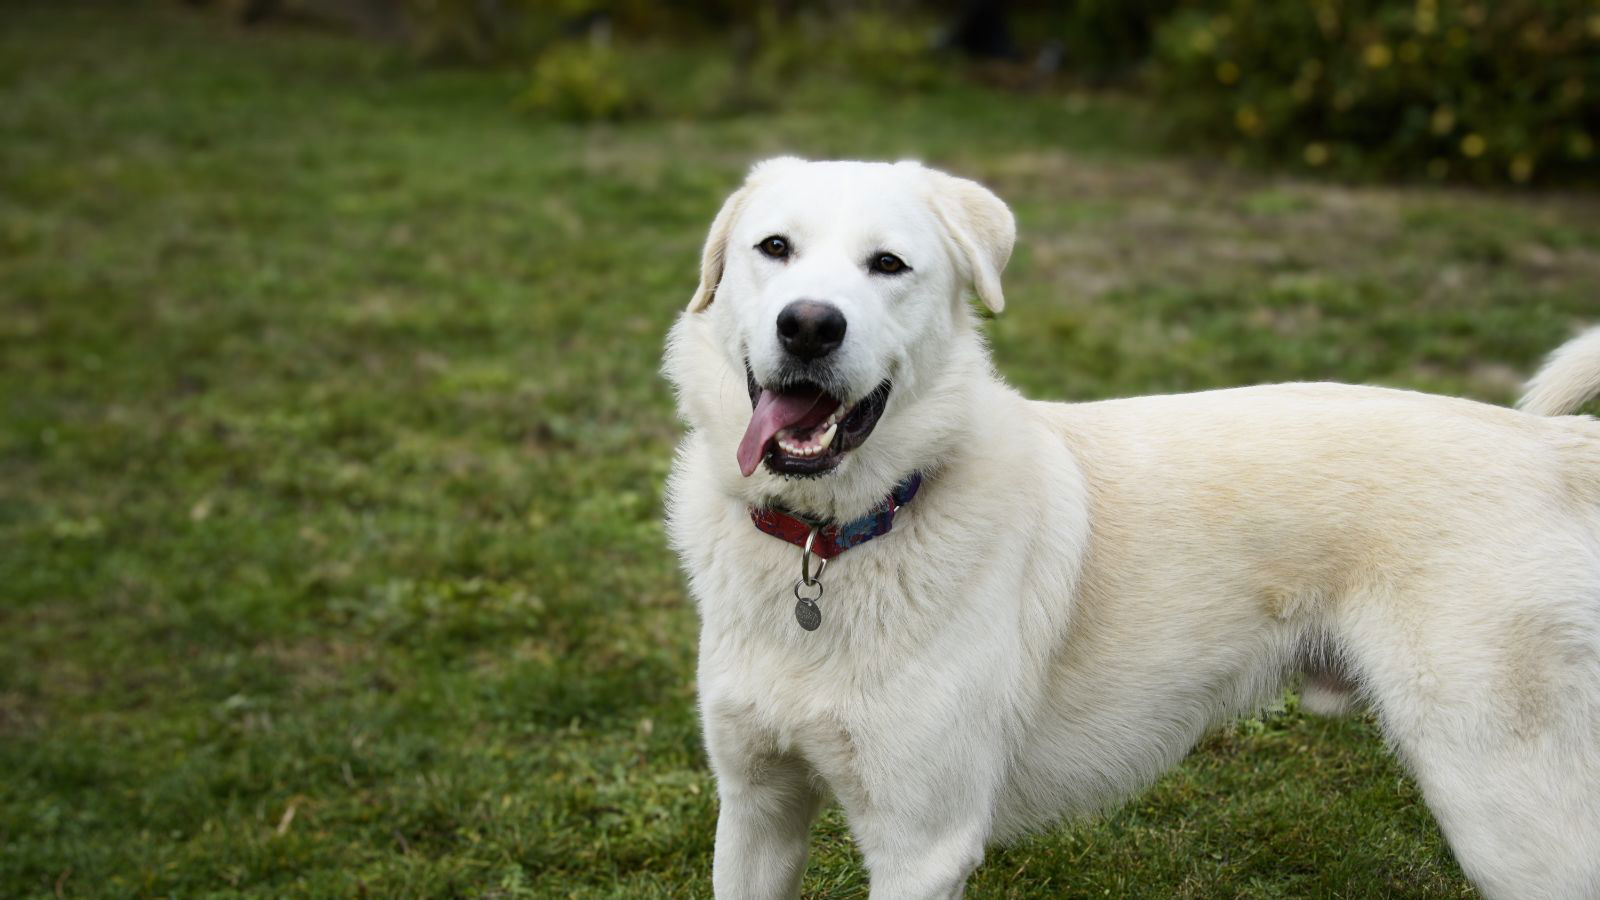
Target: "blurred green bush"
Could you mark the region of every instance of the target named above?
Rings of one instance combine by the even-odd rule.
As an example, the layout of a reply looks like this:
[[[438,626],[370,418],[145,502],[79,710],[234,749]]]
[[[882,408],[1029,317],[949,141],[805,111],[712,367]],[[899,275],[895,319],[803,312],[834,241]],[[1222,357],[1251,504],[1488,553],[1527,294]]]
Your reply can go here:
[[[1179,0],[1079,0],[1070,3],[1042,2],[1022,3],[1014,18],[1019,41],[1026,50],[1041,42],[1058,44],[1061,50],[1060,70],[1075,78],[1099,82],[1120,81],[1136,75],[1150,55],[1156,29],[1179,6]]]
[[[777,109],[809,87],[847,79],[895,92],[941,89],[966,76],[1031,91],[1059,82],[1123,83],[1148,90],[1180,146],[1210,145],[1239,158],[1270,160],[1337,174],[1514,183],[1596,180],[1600,133],[1600,7],[1595,0],[1079,0],[1073,3],[1012,0],[1003,13],[954,0],[848,0],[819,4],[690,0],[666,5],[645,0],[363,0],[365,32],[401,34],[424,59],[529,66],[519,105],[538,114],[574,121],[603,121],[643,116],[701,118]],[[978,12],[1003,52],[974,67],[949,48]],[[216,0],[246,7],[254,19],[273,9],[334,17],[348,0]]]
[[[617,120],[639,112],[645,108],[643,93],[609,43],[591,42],[573,42],[553,45],[535,59],[528,89],[519,100],[524,107],[537,112],[548,112],[559,118],[574,121]]]
[[[755,19],[756,42],[751,74],[770,90],[821,73],[855,78],[887,88],[903,90],[925,90],[949,83],[951,65],[936,52],[937,19],[914,9],[890,9],[884,4],[868,4],[855,8],[803,9],[784,16],[769,8]]]
[[[1157,31],[1151,82],[1177,137],[1228,147],[1245,156],[1289,160],[1302,167],[1351,173],[1522,183],[1593,174],[1600,126],[1600,9],[1590,0],[1503,0],[1465,4],[1440,0],[1372,0],[1225,0],[1190,5],[1167,19]]]
[[[766,6],[726,18],[721,43],[693,30],[694,18],[677,20],[676,34],[668,21],[659,28],[642,27],[638,16],[606,17],[603,27],[589,29],[584,36],[566,35],[535,50],[529,85],[520,98],[524,108],[572,121],[602,121],[643,116],[705,118],[778,108],[798,90],[831,78],[851,79],[896,91],[921,91],[952,83],[955,69],[933,50],[935,29],[927,17],[891,14],[870,5],[862,8],[798,9],[782,12]],[[673,41],[705,50],[693,57],[668,50]]]

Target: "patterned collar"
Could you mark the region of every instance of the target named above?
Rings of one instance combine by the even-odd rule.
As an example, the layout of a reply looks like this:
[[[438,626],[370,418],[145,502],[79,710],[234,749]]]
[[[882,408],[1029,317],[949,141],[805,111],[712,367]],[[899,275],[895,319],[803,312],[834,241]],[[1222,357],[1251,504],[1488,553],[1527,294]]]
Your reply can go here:
[[[822,560],[830,560],[845,550],[886,534],[891,530],[897,511],[913,499],[922,483],[922,473],[914,473],[895,486],[891,494],[864,516],[849,522],[824,525],[813,523],[777,508],[750,509],[750,518],[759,530],[803,548],[815,527],[816,535],[810,551]]]

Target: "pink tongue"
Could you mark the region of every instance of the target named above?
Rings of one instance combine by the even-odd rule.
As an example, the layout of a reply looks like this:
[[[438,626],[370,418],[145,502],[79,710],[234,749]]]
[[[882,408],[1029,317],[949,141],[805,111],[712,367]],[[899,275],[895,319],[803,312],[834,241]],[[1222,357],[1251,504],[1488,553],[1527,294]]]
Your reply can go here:
[[[786,393],[782,394],[763,389],[758,399],[749,424],[737,450],[737,457],[742,474],[747,477],[753,473],[762,460],[766,446],[777,432],[804,422],[809,418],[815,418],[819,423],[831,409],[818,410],[823,404],[825,395],[821,392]],[[821,412],[821,416],[809,415],[815,410]]]

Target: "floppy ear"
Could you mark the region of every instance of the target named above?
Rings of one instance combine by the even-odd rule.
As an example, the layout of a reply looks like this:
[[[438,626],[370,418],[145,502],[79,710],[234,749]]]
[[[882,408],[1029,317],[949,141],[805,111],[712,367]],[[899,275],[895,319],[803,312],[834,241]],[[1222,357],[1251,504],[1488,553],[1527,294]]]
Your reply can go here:
[[[967,263],[972,285],[978,297],[991,312],[998,314],[1005,308],[1000,276],[1013,250],[1016,233],[1015,220],[1007,205],[993,193],[978,183],[929,169],[927,173],[933,186],[933,207]]]
[[[750,191],[748,182],[729,196],[713,221],[702,254],[700,282],[688,305],[688,311],[692,313],[701,312],[711,304],[725,268],[727,243],[732,224],[742,210],[745,199]]]
[[[729,196],[713,221],[702,254],[700,282],[687,307],[690,313],[701,312],[711,305],[725,269],[727,244],[732,227],[742,210],[749,193],[762,177],[779,168],[805,162],[797,157],[778,157],[760,162],[753,166],[743,185]]]

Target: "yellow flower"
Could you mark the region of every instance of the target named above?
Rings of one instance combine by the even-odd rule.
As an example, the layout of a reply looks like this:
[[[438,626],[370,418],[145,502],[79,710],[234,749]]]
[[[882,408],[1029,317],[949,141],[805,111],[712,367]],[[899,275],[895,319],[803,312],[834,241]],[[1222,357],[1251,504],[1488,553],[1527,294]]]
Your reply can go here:
[[[1483,154],[1487,147],[1485,139],[1476,133],[1465,135],[1460,144],[1461,153],[1470,158],[1475,158]]]
[[[1392,50],[1384,43],[1375,43],[1367,46],[1364,52],[1364,60],[1367,66],[1373,68],[1383,68],[1388,66],[1392,60]]]
[[[1248,105],[1238,108],[1235,117],[1235,122],[1240,131],[1249,136],[1254,137],[1262,131],[1264,124],[1258,111],[1253,106]]]
[[[1215,67],[1215,75],[1218,81],[1225,85],[1233,85],[1239,80],[1241,73],[1239,66],[1231,61],[1222,61]]]
[[[1327,146],[1320,142],[1313,142],[1306,145],[1303,152],[1303,158],[1308,165],[1315,167],[1325,164],[1329,158],[1329,151]]]
[[[1518,183],[1525,183],[1530,179],[1534,169],[1534,161],[1530,155],[1523,153],[1519,153],[1513,157],[1508,168],[1511,179]]]
[[[1340,23],[1337,11],[1331,4],[1317,3],[1315,13],[1320,29],[1327,35],[1334,35],[1339,31]]]
[[[1455,114],[1452,107],[1442,106],[1434,110],[1430,118],[1430,129],[1436,135],[1445,135],[1451,132],[1455,126]]]

